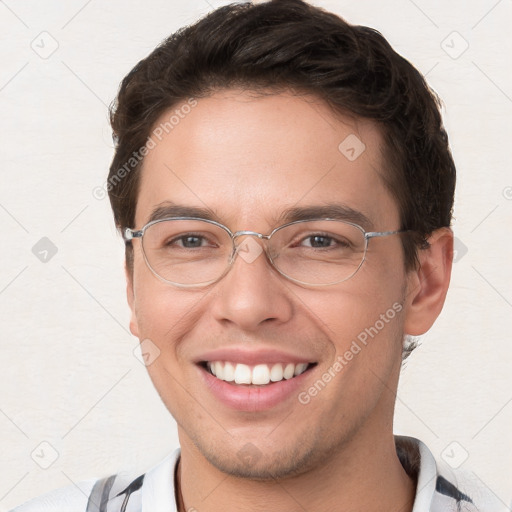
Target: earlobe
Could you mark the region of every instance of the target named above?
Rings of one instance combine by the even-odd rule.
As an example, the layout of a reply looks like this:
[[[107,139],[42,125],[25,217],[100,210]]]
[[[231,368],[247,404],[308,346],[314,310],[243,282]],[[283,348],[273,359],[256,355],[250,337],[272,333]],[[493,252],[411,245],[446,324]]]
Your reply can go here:
[[[135,311],[135,298],[133,278],[133,270],[129,269],[127,264],[125,262],[125,273],[127,286],[126,289],[127,296],[127,300],[130,310],[130,320],[129,325],[130,331],[134,336],[139,337],[138,326]]]
[[[406,301],[407,306],[404,323],[404,333],[415,336],[423,334],[431,327],[443,308],[450,280],[453,256],[453,233],[450,228],[445,227],[434,231],[428,240],[429,247],[418,251],[419,266],[416,270],[409,272]]]

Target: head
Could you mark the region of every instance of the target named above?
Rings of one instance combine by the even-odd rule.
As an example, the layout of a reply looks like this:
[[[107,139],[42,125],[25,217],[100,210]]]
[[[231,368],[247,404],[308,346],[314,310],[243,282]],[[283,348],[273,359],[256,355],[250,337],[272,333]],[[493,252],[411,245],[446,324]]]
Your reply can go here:
[[[247,230],[267,234],[277,227],[284,211],[340,204],[368,219],[367,231],[405,231],[401,235],[371,239],[364,264],[350,280],[325,287],[301,286],[276,272],[264,255],[249,262],[239,256],[223,279],[202,288],[178,288],[160,281],[147,267],[138,239],[126,243],[127,296],[132,312],[131,331],[142,340],[150,339],[160,354],[147,369],[166,406],[178,422],[181,442],[220,470],[256,479],[290,475],[313,467],[321,459],[382,428],[391,430],[394,401],[405,335],[417,336],[429,329],[442,308],[451,272],[451,219],[456,172],[439,112],[439,101],[416,69],[395,52],[378,31],[354,25],[299,0],[279,0],[257,5],[241,4],[223,7],[168,38],[125,77],[110,116],[117,146],[109,175],[109,194],[117,227],[141,229],[158,209],[171,204],[205,210],[232,231]],[[296,392],[268,407],[241,408],[220,401],[206,383],[214,379],[205,367],[206,355],[214,353],[226,360],[235,352],[251,360],[280,357],[311,363],[297,386]],[[243,456],[245,450],[256,450],[248,459]]]

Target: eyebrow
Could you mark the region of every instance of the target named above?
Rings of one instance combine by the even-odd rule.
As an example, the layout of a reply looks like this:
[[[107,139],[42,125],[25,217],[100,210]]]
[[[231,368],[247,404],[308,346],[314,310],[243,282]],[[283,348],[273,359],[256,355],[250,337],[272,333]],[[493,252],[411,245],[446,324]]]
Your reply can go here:
[[[359,225],[368,232],[374,225],[369,218],[361,212],[341,203],[329,203],[324,205],[314,205],[302,207],[292,207],[284,210],[279,216],[277,220],[284,223],[312,219],[327,218],[351,222]]]
[[[290,207],[281,212],[276,218],[275,223],[279,225],[300,220],[304,220],[326,218],[351,222],[359,225],[367,231],[373,228],[373,224],[368,217],[361,212],[341,203],[329,203],[322,205],[312,205],[301,207]],[[149,217],[147,223],[168,218],[181,217],[191,217],[211,220],[223,224],[223,220],[211,209],[206,207],[201,207],[181,205],[170,201],[165,201],[154,208]]]
[[[209,208],[205,207],[198,207],[182,205],[170,201],[166,201],[161,203],[154,208],[149,217],[147,223],[168,218],[179,217],[192,217],[215,221],[221,223],[223,223],[215,212]]]

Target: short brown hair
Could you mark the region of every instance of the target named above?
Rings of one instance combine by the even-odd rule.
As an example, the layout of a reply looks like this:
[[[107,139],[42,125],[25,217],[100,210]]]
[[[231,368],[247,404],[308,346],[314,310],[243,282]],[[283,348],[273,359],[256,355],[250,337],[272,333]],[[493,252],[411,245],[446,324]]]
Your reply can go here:
[[[406,269],[416,267],[418,248],[427,246],[426,239],[436,229],[451,224],[455,180],[455,168],[440,114],[440,101],[417,70],[406,60],[395,52],[380,33],[368,27],[351,25],[336,15],[298,0],[275,0],[260,4],[237,3],[218,8],[194,24],[180,30],[166,39],[146,58],[140,61],[122,81],[117,98],[111,108],[111,121],[116,147],[109,175],[109,195],[117,228],[134,227],[141,159],[133,156],[146,142],[158,118],[171,107],[188,99],[205,97],[221,89],[237,87],[253,90],[293,90],[312,94],[326,102],[335,112],[354,115],[374,121],[381,129],[385,142],[385,160],[389,169],[384,179],[400,210],[401,229],[411,230],[413,236],[402,237]],[[132,266],[132,248],[129,242],[126,247],[127,264]],[[134,164],[126,171],[127,161]]]

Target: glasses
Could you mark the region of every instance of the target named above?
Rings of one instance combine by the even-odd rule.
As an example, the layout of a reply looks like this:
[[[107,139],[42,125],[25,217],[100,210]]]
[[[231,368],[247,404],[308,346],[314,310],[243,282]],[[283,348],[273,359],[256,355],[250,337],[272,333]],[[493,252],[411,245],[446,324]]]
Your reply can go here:
[[[352,278],[362,265],[365,259],[370,238],[401,234],[405,231],[366,232],[360,225],[329,218],[293,221],[277,228],[267,235],[251,231],[238,231],[233,233],[225,226],[212,220],[189,217],[173,217],[150,222],[140,230],[124,229],[124,238],[127,243],[136,238],[141,238],[143,255],[150,270],[163,282],[179,287],[198,287],[213,284],[227,274],[238,254],[249,264],[265,252],[269,262],[281,275],[294,282],[310,286],[324,286],[337,284]],[[263,246],[253,238],[245,238],[243,242],[237,243],[239,237],[255,237],[263,242]]]

